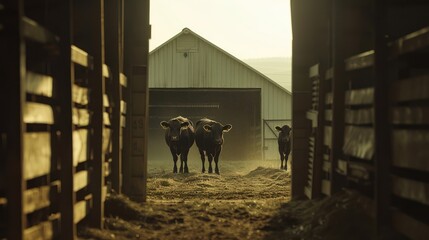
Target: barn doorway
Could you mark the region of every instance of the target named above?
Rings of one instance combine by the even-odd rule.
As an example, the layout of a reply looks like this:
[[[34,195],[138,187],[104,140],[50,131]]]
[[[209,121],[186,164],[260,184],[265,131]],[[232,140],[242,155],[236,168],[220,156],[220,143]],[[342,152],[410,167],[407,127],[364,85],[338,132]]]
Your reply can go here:
[[[260,89],[150,89],[149,110],[149,124],[148,161],[166,161],[171,165],[171,156],[165,143],[164,136],[164,131],[159,124],[160,122],[180,115],[189,118],[195,123],[201,118],[206,117],[216,120],[224,124],[232,124],[232,130],[224,135],[225,141],[221,156],[221,161],[252,160],[261,158],[261,94]],[[189,157],[189,164],[201,166],[200,158],[195,144],[191,149]]]

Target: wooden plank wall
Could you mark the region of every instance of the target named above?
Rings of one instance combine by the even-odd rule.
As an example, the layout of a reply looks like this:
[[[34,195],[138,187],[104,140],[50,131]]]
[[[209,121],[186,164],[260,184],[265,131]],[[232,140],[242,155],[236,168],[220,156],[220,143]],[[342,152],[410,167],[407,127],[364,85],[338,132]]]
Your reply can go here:
[[[104,219],[104,200],[110,192],[122,193],[122,183],[123,133],[126,128],[128,93],[124,64],[125,59],[132,57],[124,54],[124,0],[102,0],[96,1],[70,0],[61,2],[16,0],[0,2],[0,13],[10,17],[0,19],[0,64],[0,108],[4,115],[0,121],[0,239],[77,239],[78,228],[85,226],[102,228]],[[149,9],[146,5],[133,14],[148,16]],[[138,40],[148,43],[148,34]],[[147,49],[142,55],[148,54]]]
[[[426,62],[429,49],[429,25],[426,21],[424,27],[415,31],[409,32],[394,40],[392,47],[388,49],[392,60],[387,67],[390,73],[388,88],[388,109],[390,113],[387,124],[390,138],[389,156],[391,156],[389,164],[392,170],[387,173],[389,178],[389,192],[391,196],[392,210],[389,214],[392,220],[392,227],[407,237],[413,239],[423,239],[429,237],[429,198],[428,194],[429,184],[428,150],[429,142],[429,123],[428,119],[429,105],[429,66]],[[410,30],[422,26],[421,21],[410,25]],[[422,6],[429,10],[429,3]]]
[[[325,109],[324,130],[321,135],[314,135],[310,145],[323,142],[323,151],[309,150],[312,167],[305,173],[299,169],[295,174],[309,175],[310,183],[303,190],[309,198],[318,197],[314,193],[316,188],[326,195],[334,194],[344,187],[353,189],[373,200],[376,211],[368,214],[375,217],[379,234],[390,239],[405,237],[412,239],[426,239],[429,234],[429,201],[427,195],[429,185],[428,146],[429,104],[429,66],[426,59],[429,51],[429,24],[423,19],[429,7],[429,3],[421,1],[333,1],[324,1],[332,5],[331,18],[331,32],[325,33],[330,35],[332,54],[324,56],[328,59],[328,68],[319,70],[325,73],[325,88],[319,88],[319,95],[325,94],[324,105]],[[318,117],[313,106],[308,108],[307,117],[316,124]],[[307,71],[314,72],[313,61],[307,61]],[[294,65],[295,76],[306,72]],[[315,171],[314,164],[322,163],[319,172]],[[307,13],[314,13],[312,7],[308,7]],[[317,38],[313,44],[320,45]],[[294,77],[293,81],[302,81]],[[321,56],[316,50],[315,55]]]

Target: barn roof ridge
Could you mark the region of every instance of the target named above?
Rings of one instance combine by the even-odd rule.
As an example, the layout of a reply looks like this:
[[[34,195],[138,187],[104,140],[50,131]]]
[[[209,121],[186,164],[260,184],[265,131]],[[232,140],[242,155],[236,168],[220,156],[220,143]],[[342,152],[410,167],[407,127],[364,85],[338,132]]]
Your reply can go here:
[[[243,61],[214,44],[196,33],[190,29],[186,27],[182,29],[182,31],[175,35],[171,38],[151,51],[150,50],[149,55],[157,51],[177,38],[184,34],[191,34],[205,42],[211,46],[215,48],[231,58],[235,60],[247,68],[256,73],[262,77],[266,80],[285,92],[291,95],[291,91],[288,90],[267,76],[251,66]]]

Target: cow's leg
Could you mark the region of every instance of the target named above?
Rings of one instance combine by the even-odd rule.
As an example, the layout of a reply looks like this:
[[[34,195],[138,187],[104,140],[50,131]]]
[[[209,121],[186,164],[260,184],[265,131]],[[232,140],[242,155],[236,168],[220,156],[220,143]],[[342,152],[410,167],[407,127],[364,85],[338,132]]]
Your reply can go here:
[[[209,168],[208,173],[213,173],[212,165],[213,155],[210,153],[206,154],[208,155]]]
[[[287,166],[288,158],[290,154],[290,151],[291,150],[285,152],[285,165],[284,169],[287,170]]]
[[[204,152],[203,150],[199,150],[200,156],[201,156],[202,166],[202,173],[206,172],[205,171],[205,157]]]
[[[181,162],[184,163],[184,169],[183,169],[184,171],[182,172],[186,173],[190,173],[189,172],[187,164],[187,158],[189,150],[189,149],[185,150],[181,153]],[[182,164],[180,168],[181,170],[182,168]]]
[[[173,149],[170,148],[172,156],[173,156],[174,165],[173,169],[173,173],[177,173],[177,163],[178,157],[176,153]]]
[[[220,151],[218,151],[215,155],[214,159],[215,165],[215,172],[216,174],[220,174],[218,166],[219,157],[220,155]]]
[[[284,153],[282,152],[280,152],[280,156],[281,164],[280,169],[283,169],[283,164],[285,157],[284,158]]]
[[[179,173],[183,173],[183,162],[182,155],[180,155],[180,162]]]
[[[287,166],[288,158],[288,154],[285,154],[285,159],[284,170],[288,171],[287,170]]]

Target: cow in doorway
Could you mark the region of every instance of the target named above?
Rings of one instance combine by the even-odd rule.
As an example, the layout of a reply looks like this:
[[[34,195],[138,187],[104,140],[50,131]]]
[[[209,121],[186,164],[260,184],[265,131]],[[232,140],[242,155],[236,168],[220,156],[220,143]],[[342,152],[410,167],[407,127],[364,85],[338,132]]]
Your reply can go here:
[[[229,124],[224,125],[216,121],[204,118],[196,122],[196,134],[195,139],[197,147],[198,147],[202,162],[202,172],[205,173],[205,155],[208,159],[209,165],[208,173],[212,173],[212,162],[214,158],[215,164],[215,173],[220,174],[218,164],[220,154],[222,149],[222,145],[224,141],[223,137],[223,133],[231,130],[232,126],[233,125]]]
[[[177,173],[177,163],[178,157],[180,154],[180,166],[179,173],[189,173],[187,161],[189,150],[193,144],[195,139],[195,134],[193,124],[189,119],[179,116],[174,118],[173,118],[168,121],[164,121],[160,122],[161,127],[165,129],[165,140],[170,149],[171,153],[173,157],[174,164],[173,173]]]
[[[278,142],[278,148],[280,156],[281,164],[280,168],[283,169],[287,170],[287,165],[288,157],[290,153],[291,149],[291,138],[290,133],[292,129],[287,125],[283,125],[282,127],[278,126],[274,127],[279,131]],[[285,159],[285,163],[283,167],[283,162]]]

